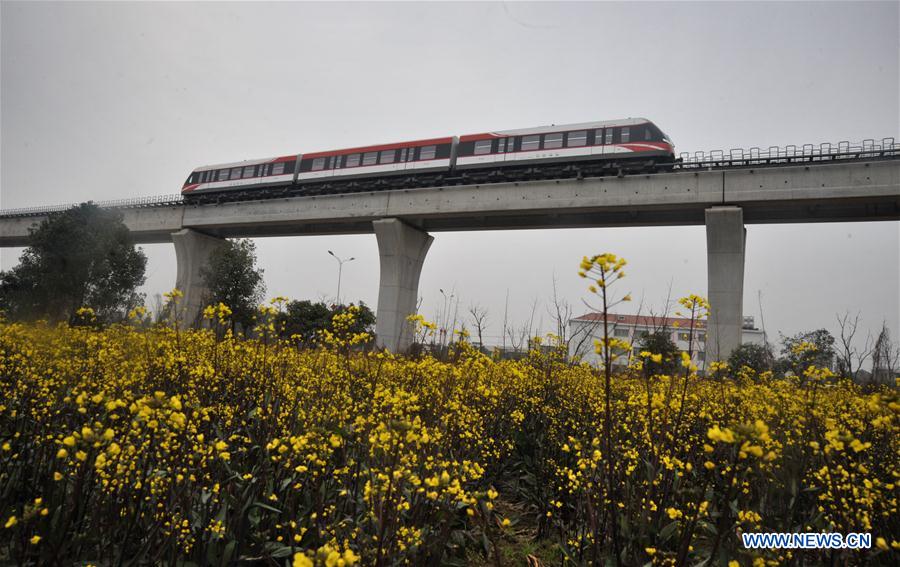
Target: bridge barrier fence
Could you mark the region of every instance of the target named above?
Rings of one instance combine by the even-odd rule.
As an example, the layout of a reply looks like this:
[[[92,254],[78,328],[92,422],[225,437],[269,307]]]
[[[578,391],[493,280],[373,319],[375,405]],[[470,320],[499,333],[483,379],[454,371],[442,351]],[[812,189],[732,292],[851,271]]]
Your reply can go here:
[[[833,162],[874,159],[900,159],[900,144],[892,137],[879,140],[869,139],[858,142],[841,141],[834,144],[830,143],[778,146],[742,148],[734,148],[727,151],[721,150],[689,152],[682,152],[671,167],[676,170],[722,169],[732,167],[739,167],[804,163]],[[184,202],[180,194],[164,195],[91,202],[103,208],[122,209],[160,207],[180,205]],[[8,209],[0,209],[0,218],[40,216],[64,211],[76,207],[78,203]]]
[[[150,196],[122,199],[95,201],[89,201],[102,208],[119,209],[160,207],[179,205],[183,204],[183,197],[179,194],[169,194],[171,195]],[[69,203],[65,204],[53,205],[0,210],[0,218],[39,216],[60,212],[76,207],[80,203]]]
[[[834,144],[830,143],[778,146],[743,148],[736,148],[725,151],[721,150],[689,152],[681,152],[675,164],[675,169],[700,169],[710,167],[720,168],[727,167],[744,167],[752,165],[770,165],[812,162],[826,162],[848,160],[858,160],[900,157],[900,144],[892,137],[879,140],[869,139],[854,143],[843,141]]]

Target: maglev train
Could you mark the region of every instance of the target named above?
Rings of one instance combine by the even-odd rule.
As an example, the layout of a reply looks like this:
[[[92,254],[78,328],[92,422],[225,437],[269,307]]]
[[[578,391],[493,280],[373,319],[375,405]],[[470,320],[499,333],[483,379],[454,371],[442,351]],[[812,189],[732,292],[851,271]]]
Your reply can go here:
[[[182,193],[187,201],[200,202],[310,194],[334,193],[398,188],[603,175],[613,172],[620,174],[657,169],[674,163],[674,147],[668,136],[649,120],[642,118],[629,118],[620,120],[549,126],[438,138],[284,156],[201,167],[194,170],[183,184]]]

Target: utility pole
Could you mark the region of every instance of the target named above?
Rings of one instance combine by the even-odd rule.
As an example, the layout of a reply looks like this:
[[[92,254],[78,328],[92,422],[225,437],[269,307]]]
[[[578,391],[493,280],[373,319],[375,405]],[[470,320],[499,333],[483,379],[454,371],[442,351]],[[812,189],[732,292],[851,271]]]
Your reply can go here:
[[[337,288],[336,303],[337,307],[341,305],[340,300],[340,292],[342,271],[342,267],[344,262],[349,262],[355,260],[355,257],[351,257],[347,259],[341,259],[330,250],[327,251],[332,257],[336,259],[339,265],[339,270]]]

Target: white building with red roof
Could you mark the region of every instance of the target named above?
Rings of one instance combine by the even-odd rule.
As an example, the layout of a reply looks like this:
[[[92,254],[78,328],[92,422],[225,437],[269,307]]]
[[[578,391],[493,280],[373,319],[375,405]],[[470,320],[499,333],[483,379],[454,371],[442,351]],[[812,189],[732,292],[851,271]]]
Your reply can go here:
[[[607,329],[610,336],[631,343],[633,356],[637,356],[641,350],[640,344],[643,337],[654,332],[663,332],[668,334],[678,349],[684,351],[693,350],[693,362],[699,369],[704,369],[707,361],[706,352],[706,320],[693,321],[693,341],[690,318],[646,315],[635,315],[608,313],[607,318]],[[603,337],[604,329],[602,313],[586,313],[569,321],[569,355],[572,360],[577,358],[590,364],[599,365],[601,359],[594,349],[595,342]],[[754,317],[744,317],[742,333],[742,343],[765,345],[764,332],[754,326]],[[626,365],[628,361],[625,356],[616,361],[616,365]]]

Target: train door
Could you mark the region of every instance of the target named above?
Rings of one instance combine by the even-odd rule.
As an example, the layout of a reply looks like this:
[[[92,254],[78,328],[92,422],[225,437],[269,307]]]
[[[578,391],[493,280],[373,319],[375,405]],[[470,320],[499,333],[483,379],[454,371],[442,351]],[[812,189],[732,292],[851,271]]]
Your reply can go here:
[[[507,137],[505,138],[500,138],[498,141],[496,161],[501,164],[507,161],[513,161],[515,156],[513,155],[515,138],[513,137]]]

